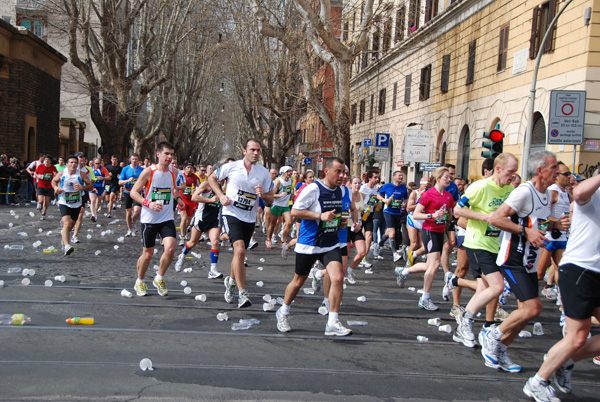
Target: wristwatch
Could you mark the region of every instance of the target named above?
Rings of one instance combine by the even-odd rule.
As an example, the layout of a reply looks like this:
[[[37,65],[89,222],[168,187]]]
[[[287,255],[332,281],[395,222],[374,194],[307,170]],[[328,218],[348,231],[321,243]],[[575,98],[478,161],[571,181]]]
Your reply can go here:
[[[427,214],[427,219],[432,219],[432,213],[428,213],[430,214]]]
[[[523,225],[519,234],[521,235],[519,236],[526,237],[526,227]]]

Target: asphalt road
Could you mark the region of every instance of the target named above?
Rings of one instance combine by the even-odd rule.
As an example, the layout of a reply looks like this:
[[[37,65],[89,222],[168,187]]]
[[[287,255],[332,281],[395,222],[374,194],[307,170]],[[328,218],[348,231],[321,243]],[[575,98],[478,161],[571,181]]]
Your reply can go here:
[[[115,401],[138,400],[291,400],[356,401],[389,400],[436,401],[512,401],[527,400],[521,390],[527,378],[535,374],[545,352],[561,337],[556,306],[544,299],[544,310],[538,321],[542,323],[545,335],[518,339],[509,350],[512,359],[523,366],[522,374],[508,374],[485,367],[479,349],[469,349],[452,341],[452,336],[426,323],[429,318],[440,317],[443,324],[457,325],[448,313],[452,303],[441,301],[442,272],[436,278],[431,298],[440,306],[439,312],[426,312],[417,306],[419,294],[406,288],[422,286],[422,276],[411,275],[402,290],[396,285],[390,251],[384,251],[385,260],[375,262],[372,275],[357,270],[357,284],[346,286],[340,319],[368,322],[367,326],[352,326],[354,334],[346,338],[324,337],[326,318],[316,313],[323,296],[300,293],[291,309],[292,333],[278,333],[274,312],[262,311],[262,295],[281,296],[293,274],[294,254],[286,261],[279,256],[279,248],[264,250],[264,234],[256,233],[261,245],[248,253],[247,275],[253,307],[241,310],[223,300],[223,280],[207,280],[208,245],[201,243],[197,250],[203,259],[188,258],[184,266],[193,268],[188,274],[170,268],[165,278],[170,291],[167,297],[159,297],[150,284],[148,297],[125,298],[119,294],[124,287],[133,292],[136,261],[141,251],[140,237],[128,238],[121,244],[116,239],[125,234],[124,213],[120,208],[111,220],[100,214],[98,224],[85,220],[75,252],[68,258],[59,253],[44,253],[42,249],[51,246],[61,249],[58,207],[50,207],[48,220],[41,222],[33,205],[22,207],[0,206],[0,278],[5,284],[0,290],[0,313],[22,313],[31,317],[31,323],[20,327],[0,325],[0,400],[106,400]],[[589,360],[578,363],[573,376],[573,395],[558,395],[565,401],[600,401],[600,369]],[[248,330],[232,331],[231,325],[242,318],[255,318],[261,322]],[[13,267],[36,269],[27,286],[22,285],[23,275],[6,273]],[[93,316],[96,324],[73,326],[65,323],[66,317]],[[227,274],[232,253],[227,246],[222,249],[218,269]],[[138,364],[143,357],[152,359],[154,371],[141,371]],[[222,323],[216,317],[219,312],[227,312],[230,320]],[[190,295],[183,293],[182,279],[193,289]],[[6,249],[4,245],[24,245],[23,250]],[[418,334],[430,338],[426,344],[416,341]],[[197,294],[206,294],[206,303],[194,300]],[[54,280],[55,275],[66,275],[65,283]],[[516,308],[515,298],[510,299],[507,310]],[[38,240],[43,244],[36,249],[31,245]],[[53,280],[51,288],[44,285],[46,280]],[[366,296],[366,302],[357,301],[358,296]],[[157,263],[161,248],[151,264]],[[471,293],[464,290],[464,302]]]

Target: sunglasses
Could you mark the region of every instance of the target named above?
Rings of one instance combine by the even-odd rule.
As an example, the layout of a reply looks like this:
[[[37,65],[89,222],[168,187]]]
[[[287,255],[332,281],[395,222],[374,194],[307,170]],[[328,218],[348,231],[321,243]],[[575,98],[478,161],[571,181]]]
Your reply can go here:
[[[559,175],[562,175],[566,177],[570,176],[572,173],[570,172],[561,172],[563,173],[559,173]]]
[[[208,171],[206,170],[202,170],[200,171],[206,173]]]

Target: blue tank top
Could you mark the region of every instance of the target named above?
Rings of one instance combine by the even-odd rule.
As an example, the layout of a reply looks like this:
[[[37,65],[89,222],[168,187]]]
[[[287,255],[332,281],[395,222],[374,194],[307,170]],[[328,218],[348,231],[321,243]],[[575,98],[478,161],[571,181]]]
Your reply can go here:
[[[341,217],[344,218],[349,218],[350,212],[349,214],[351,204],[351,200],[350,191],[346,188],[343,195]],[[345,229],[338,231],[339,239],[339,243],[346,244],[347,242],[348,231]]]

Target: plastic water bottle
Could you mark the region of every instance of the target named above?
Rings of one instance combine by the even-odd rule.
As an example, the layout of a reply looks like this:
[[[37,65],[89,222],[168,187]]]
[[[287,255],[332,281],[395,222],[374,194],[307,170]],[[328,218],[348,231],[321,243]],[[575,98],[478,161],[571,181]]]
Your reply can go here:
[[[17,235],[21,237],[28,237],[28,234],[25,232],[18,232]]]
[[[5,245],[5,249],[18,250],[22,250],[25,248],[21,245]]]
[[[37,248],[37,247],[41,246],[42,242],[38,240],[39,241],[37,241],[32,244],[33,248]]]
[[[96,252],[94,254],[97,256],[101,254],[101,250],[96,250]]]
[[[200,253],[192,252],[191,251],[192,256],[196,258],[197,259],[201,259],[201,255]]]
[[[21,272],[21,268],[19,267],[9,267],[7,271],[8,274],[19,274]]]
[[[0,325],[23,325],[31,322],[31,318],[22,314],[0,314]]]
[[[232,324],[231,329],[235,331],[240,330],[246,330],[251,328],[252,326],[251,322],[245,321],[244,322],[240,322]]]

